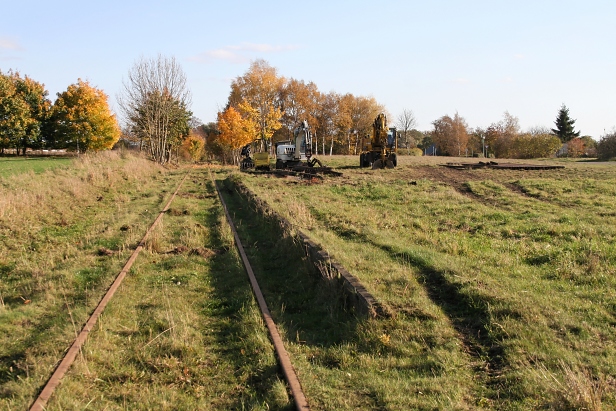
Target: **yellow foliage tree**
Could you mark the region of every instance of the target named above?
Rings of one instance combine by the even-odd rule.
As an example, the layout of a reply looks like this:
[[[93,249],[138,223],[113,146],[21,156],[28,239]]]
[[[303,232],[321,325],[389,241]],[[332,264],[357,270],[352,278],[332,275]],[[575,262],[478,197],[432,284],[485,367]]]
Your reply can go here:
[[[181,147],[182,152],[186,154],[191,160],[196,162],[200,160],[203,154],[205,145],[205,141],[203,137],[197,134],[191,133],[187,138],[183,140]]]
[[[217,127],[219,132],[217,139],[219,144],[227,154],[232,154],[233,162],[236,163],[239,159],[239,151],[242,147],[256,139],[256,124],[250,118],[243,118],[239,111],[232,107],[228,107],[225,111],[218,113]]]
[[[56,146],[81,151],[110,149],[119,139],[121,132],[115,116],[110,110],[107,100],[107,95],[102,91],[79,79],[77,84],[70,85],[65,92],[59,93],[52,110],[51,122],[52,126],[52,138]]]
[[[229,99],[230,106],[236,108],[241,114],[243,118],[249,120],[254,124],[257,137],[267,141],[271,138],[275,131],[281,127],[280,119],[282,118],[283,112],[281,108],[280,93],[285,81],[284,77],[279,77],[275,69],[263,60],[256,60],[251,65],[247,73],[243,76],[236,78],[231,85],[231,93]]]

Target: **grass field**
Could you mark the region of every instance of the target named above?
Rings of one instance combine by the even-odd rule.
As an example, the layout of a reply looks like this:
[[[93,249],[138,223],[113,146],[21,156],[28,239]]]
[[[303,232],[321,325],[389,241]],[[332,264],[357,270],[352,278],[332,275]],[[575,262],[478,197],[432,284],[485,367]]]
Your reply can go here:
[[[240,261],[231,241],[230,231],[222,219],[222,210],[205,168],[192,173],[120,289],[104,313],[77,360],[48,404],[48,410],[75,409],[184,409],[286,409],[290,403]],[[120,158],[117,152],[79,159],[72,168],[33,176],[25,187],[20,176],[9,177],[0,188],[0,410],[24,410],[30,405],[86,319],[166,201],[188,169],[164,170],[141,158]]]
[[[312,409],[317,410],[385,409],[390,410],[604,410],[616,408],[616,164],[562,162],[566,169],[546,171],[452,170],[437,166],[444,158],[402,157],[398,169],[374,171],[356,168],[356,157],[321,158],[345,174],[314,185],[294,179],[238,173],[234,168],[213,167],[211,171],[222,190]],[[93,332],[77,360],[50,401],[48,409],[213,409],[293,409],[213,187],[209,168],[195,168]],[[164,170],[141,158],[108,153],[85,157],[58,169],[32,174],[25,185],[19,175],[7,175],[0,186],[0,409],[20,410],[28,407],[98,300],[188,169]],[[383,318],[368,318],[353,311],[335,281],[324,280],[307,262],[294,230],[306,232],[357,277],[391,314]],[[290,232],[241,196],[231,181],[242,182],[294,225]]]
[[[410,404],[417,409],[609,409],[616,406],[616,212],[616,166],[567,162],[565,170],[537,171],[479,170],[452,170],[435,165],[439,158],[402,158],[398,169],[374,171],[355,168],[355,158],[337,158],[334,163],[346,173],[339,179],[328,179],[322,184],[306,184],[290,179],[243,175],[236,176],[297,227],[312,237],[364,282],[365,286],[394,313],[392,319],[364,322],[343,338],[335,336],[326,344],[319,343],[321,324],[312,330],[315,341],[292,345],[298,358],[311,358],[315,351],[330,359],[317,364],[299,360],[302,372],[313,375],[316,382],[327,381],[328,390],[343,380],[353,395],[335,394],[322,409],[354,409],[350,397],[366,395],[376,401],[369,408],[403,409]],[[321,388],[309,385],[312,397],[319,397]],[[288,315],[279,310],[280,321],[286,324]],[[264,254],[273,247],[267,244],[259,251]],[[306,328],[293,322],[291,330]]]
[[[0,177],[7,177],[13,175],[31,172],[36,173],[41,173],[47,170],[52,170],[59,167],[68,167],[73,160],[74,159],[66,157],[0,157]]]

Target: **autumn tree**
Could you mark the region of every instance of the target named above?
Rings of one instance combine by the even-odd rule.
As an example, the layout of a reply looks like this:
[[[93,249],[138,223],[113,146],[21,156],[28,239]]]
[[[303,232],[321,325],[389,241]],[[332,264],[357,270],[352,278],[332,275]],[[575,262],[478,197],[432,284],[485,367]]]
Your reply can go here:
[[[518,118],[505,111],[503,119],[496,123],[491,124],[485,131],[485,142],[487,151],[493,153],[495,157],[502,158],[510,158],[514,157],[514,152],[513,145],[516,138],[520,131],[519,121]]]
[[[360,96],[351,98],[351,128],[352,132],[348,135],[354,138],[353,141],[349,141],[353,148],[352,154],[357,155],[362,148],[360,144],[365,136],[371,135],[374,121],[379,114],[386,111],[384,106],[378,103],[374,97],[368,97]],[[349,154],[351,154],[351,150],[349,150]]]
[[[324,155],[328,150],[330,155],[333,153],[334,143],[336,136],[336,125],[334,120],[337,116],[340,97],[337,93],[333,92],[321,95],[319,107],[321,108],[318,113],[314,116],[316,120],[315,134],[320,135],[321,137],[321,151]]]
[[[333,119],[335,128],[336,140],[340,148],[344,147],[344,154],[350,154],[350,148],[351,144],[350,139],[350,133],[352,133],[352,109],[354,97],[351,93],[337,96],[335,115]]]
[[[200,135],[191,131],[191,133],[183,141],[181,146],[181,150],[184,156],[194,162],[199,161],[203,155],[205,146],[205,139]]]
[[[135,64],[129,72],[128,80],[123,83],[123,93],[118,99],[127,123],[134,134],[138,136],[154,161],[164,164],[170,161],[172,153],[178,148],[190,130],[190,121],[192,114],[189,110],[191,99],[186,83],[186,77],[180,66],[174,58],[167,58],[160,55],[155,59],[143,59]]]
[[[91,86],[88,82],[79,79],[77,83],[69,86],[66,91],[57,94],[57,98],[52,108],[49,130],[49,138],[52,145],[58,148],[67,148],[78,152],[91,150],[96,151],[112,148],[122,134],[115,116],[110,110],[107,100],[107,95],[101,90]]]
[[[453,118],[447,115],[433,122],[434,128],[432,132],[432,138],[438,149],[441,153],[452,156],[460,156],[466,153],[466,151],[468,140],[468,126],[464,118],[462,117],[456,112]]]
[[[232,107],[228,107],[225,111],[218,113],[218,117],[217,128],[219,132],[217,136],[218,143],[222,148],[227,157],[230,156],[234,164],[239,163],[240,149],[247,144],[254,140],[257,124],[249,118],[243,118],[239,111]],[[250,110],[250,107],[245,107],[245,110]]]
[[[417,143],[411,134],[411,130],[416,126],[416,119],[413,111],[405,108],[398,116],[395,125],[403,141],[404,148],[410,148],[415,147]]]
[[[280,93],[285,81],[283,77],[278,76],[276,69],[263,60],[259,59],[253,62],[246,73],[232,81],[228,105],[238,111],[244,119],[247,119],[254,123],[256,134],[253,138],[259,138],[265,141],[269,141],[276,130],[281,127],[281,120],[283,113],[281,106]]]
[[[514,137],[510,146],[510,154],[511,158],[527,159],[536,158],[544,158],[553,157],[562,144],[559,139],[546,128],[540,127],[535,127],[524,133],[519,133]]]
[[[224,150],[218,141],[218,137],[220,133],[218,129],[217,122],[209,122],[199,127],[199,133],[204,136],[205,142],[205,157],[211,160],[218,158],[224,158]]]
[[[567,154],[566,152],[567,157],[575,158],[582,157],[585,152],[585,146],[583,140],[578,137],[572,139],[568,141],[567,146]]]
[[[560,109],[556,118],[555,123],[556,128],[551,131],[557,136],[558,136],[562,143],[566,143],[574,138],[579,137],[580,133],[578,130],[577,133],[574,129],[575,120],[570,117],[569,113],[569,109],[563,104]]]
[[[301,121],[307,120],[311,128],[313,136],[313,153],[338,152],[352,153],[357,152],[362,137],[369,132],[375,117],[386,109],[371,97],[357,97],[350,94],[340,95],[334,92],[326,94],[320,92],[315,84],[293,79],[288,80],[278,75],[276,70],[263,60],[255,60],[244,75],[236,78],[231,85],[231,90],[226,108],[233,107],[243,118],[255,124],[255,134],[253,139],[260,139],[269,143],[270,140],[278,141],[288,139],[295,128]],[[217,145],[208,143],[208,149],[211,153]]]
[[[314,116],[316,112],[315,107],[318,103],[318,95],[320,94],[316,85],[311,82],[306,84],[303,80],[290,79],[283,84],[280,97],[282,114],[281,123],[290,137],[295,129],[302,120],[307,120],[310,126],[316,122]]]
[[[15,147],[15,142],[21,140],[25,135],[29,120],[28,109],[27,104],[17,94],[15,85],[11,77],[0,72],[0,151],[4,154],[4,150],[11,147]]]

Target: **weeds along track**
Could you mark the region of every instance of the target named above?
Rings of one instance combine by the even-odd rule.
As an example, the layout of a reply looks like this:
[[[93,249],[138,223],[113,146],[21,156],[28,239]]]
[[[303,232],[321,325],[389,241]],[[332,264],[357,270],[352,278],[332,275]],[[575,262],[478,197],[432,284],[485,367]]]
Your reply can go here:
[[[133,265],[139,254],[145,246],[146,241],[152,232],[169,208],[175,197],[189,174],[187,172],[165,206],[160,212],[152,224],[148,229],[140,242],[100,302],[57,367],[52,375],[43,388],[41,392],[30,408],[31,411],[43,411],[49,399],[72,364],[85,343],[89,333],[93,330],[99,318],[119,287],[126,275]]]
[[[331,281],[339,279],[345,295],[354,310],[364,315],[386,317],[390,315],[386,308],[370,293],[366,289],[359,279],[353,275],[341,264],[334,259],[307,235],[300,230],[296,230],[297,239],[302,245],[308,258],[318,269],[323,278]],[[273,210],[267,203],[260,199],[239,181],[228,180],[225,181],[232,189],[245,198],[249,206],[255,207],[255,211],[264,216],[270,216],[271,224],[280,226],[285,232],[291,234],[293,227],[289,221]]]
[[[84,325],[29,409],[38,410],[125,407],[129,404],[136,409],[234,409],[269,404],[276,409],[310,410],[308,403],[265,301],[221,195],[217,205],[214,179],[209,184],[203,169],[185,175]],[[237,262],[226,238],[224,227],[231,227],[242,260]],[[258,304],[273,343],[273,350],[255,318]],[[246,278],[238,275],[244,270],[248,273],[257,305],[248,296]],[[181,230],[174,222],[166,222],[170,227],[161,228],[164,214],[166,220],[183,221]],[[229,226],[223,224],[221,210],[227,212]],[[180,300],[192,301],[186,308],[177,305]],[[202,276],[194,269],[204,269],[208,272]],[[282,374],[275,364],[274,349]],[[176,237],[167,243],[164,236]],[[145,257],[136,259],[145,248]],[[135,288],[139,283],[143,283],[140,292]],[[288,388],[280,381],[283,374]],[[293,400],[286,396],[289,388]],[[191,183],[192,189],[181,189]],[[162,294],[151,287],[162,289]],[[128,357],[121,352],[132,352]]]
[[[306,410],[310,410],[295,370],[292,365],[290,359],[268,307],[245,251],[223,197],[220,193],[218,186],[216,186],[220,200],[223,206],[227,219],[232,231],[238,249],[250,280],[251,286],[256,298],[263,318],[265,322],[286,380],[289,385],[292,394],[298,411]]]

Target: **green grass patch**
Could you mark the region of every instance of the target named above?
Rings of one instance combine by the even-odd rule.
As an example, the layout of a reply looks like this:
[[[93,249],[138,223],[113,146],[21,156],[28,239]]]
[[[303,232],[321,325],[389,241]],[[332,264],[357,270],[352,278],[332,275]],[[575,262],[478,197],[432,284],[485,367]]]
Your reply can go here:
[[[0,157],[0,177],[6,177],[31,172],[39,174],[45,171],[60,168],[69,167],[73,159],[64,157]]]
[[[470,410],[609,409],[616,407],[616,238],[616,215],[612,209],[616,168],[570,162],[563,171],[448,170],[435,165],[438,159],[401,157],[396,170],[359,170],[356,157],[320,158],[345,174],[314,185],[294,179],[241,174],[229,168],[214,169],[216,180],[238,179],[295,226],[289,232],[228,185],[223,192],[312,409]],[[104,315],[49,405],[49,409],[293,409],[288,394],[207,171],[195,168]],[[33,175],[26,186],[17,175],[7,177],[0,188],[0,409],[23,409],[29,405],[103,293],[183,175],[184,170],[164,171],[138,159],[87,157],[64,169]],[[294,232],[297,228],[310,235],[360,280],[389,311],[392,317],[372,319],[355,312],[336,280],[326,280],[308,264]]]
[[[377,280],[385,287],[402,289],[401,302],[415,295],[416,303],[396,312],[395,318],[369,319],[355,312],[347,302],[340,284],[336,281],[326,281],[306,262],[302,246],[274,220],[255,212],[242,196],[228,186],[224,193],[236,221],[242,240],[248,247],[247,252],[273,315],[284,337],[308,399],[313,409],[467,409],[466,398],[474,393],[463,382],[471,377],[471,366],[466,362],[454,330],[442,328],[439,324],[446,320],[441,312],[425,307],[430,298],[417,282],[392,273]],[[348,253],[368,265],[389,256],[392,250],[366,246],[360,234],[345,227],[343,236],[347,241]],[[451,387],[445,393],[442,387]]]
[[[278,372],[276,360],[238,255],[235,250],[212,185],[207,183],[207,174],[199,171],[184,187],[174,206],[191,212],[165,215],[161,230],[156,230],[154,239],[135,265],[122,288],[110,304],[96,332],[92,333],[87,352],[73,368],[56,395],[51,409],[80,409],[89,405],[99,409],[128,407],[132,409],[209,409],[214,410],[243,409],[292,409],[285,385]],[[193,252],[198,247],[212,252]],[[193,189],[196,195],[187,195]]]

